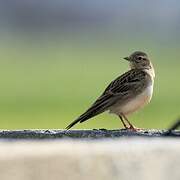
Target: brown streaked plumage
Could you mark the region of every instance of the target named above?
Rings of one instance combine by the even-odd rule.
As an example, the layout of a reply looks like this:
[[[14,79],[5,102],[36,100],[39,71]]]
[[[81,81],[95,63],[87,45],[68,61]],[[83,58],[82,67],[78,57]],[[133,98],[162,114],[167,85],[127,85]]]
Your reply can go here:
[[[98,99],[93,103],[89,109],[69,125],[65,129],[69,129],[77,123],[79,122],[81,123],[103,112],[108,110],[113,113],[119,116],[125,128],[136,129],[128,120],[126,116],[136,111],[141,108],[150,101],[153,91],[153,87],[154,79],[155,75],[153,66],[148,57],[144,52],[136,51],[128,57],[124,58],[129,62],[131,70],[130,70],[117,78],[109,84],[109,85]]]

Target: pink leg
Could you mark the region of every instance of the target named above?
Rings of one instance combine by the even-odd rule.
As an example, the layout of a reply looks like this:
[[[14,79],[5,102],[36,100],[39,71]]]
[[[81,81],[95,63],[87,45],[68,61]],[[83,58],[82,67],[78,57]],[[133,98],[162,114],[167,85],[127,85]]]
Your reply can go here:
[[[119,115],[119,117],[125,128],[125,129],[129,129],[128,128],[123,119],[122,116]]]
[[[135,131],[141,130],[141,129],[134,126],[130,123],[126,116],[122,114],[123,117],[129,125],[128,129]]]

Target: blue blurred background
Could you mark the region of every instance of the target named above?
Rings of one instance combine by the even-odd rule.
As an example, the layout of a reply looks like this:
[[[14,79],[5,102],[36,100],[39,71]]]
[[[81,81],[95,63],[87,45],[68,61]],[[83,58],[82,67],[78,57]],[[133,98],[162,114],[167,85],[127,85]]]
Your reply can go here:
[[[179,116],[180,98],[179,71],[180,61],[180,1],[174,0],[170,1],[166,0],[149,1],[141,0],[137,1],[123,0],[119,1],[115,0],[93,0],[89,1],[79,0],[74,1],[70,0],[0,0],[0,116],[0,128],[4,129],[37,128],[63,128],[83,112],[101,93],[110,82],[128,69],[128,64],[122,58],[128,55],[134,51],[139,50],[147,52],[153,62],[156,72],[154,95],[150,104],[142,110],[130,117],[130,119],[137,127],[152,128],[166,128]],[[118,118],[115,116],[105,113],[82,124],[77,125],[76,128],[121,128],[122,126]]]

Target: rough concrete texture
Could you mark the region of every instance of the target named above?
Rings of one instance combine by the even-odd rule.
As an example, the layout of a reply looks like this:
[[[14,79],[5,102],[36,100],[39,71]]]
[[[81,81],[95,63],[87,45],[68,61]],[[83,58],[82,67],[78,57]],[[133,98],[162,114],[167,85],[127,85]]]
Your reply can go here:
[[[180,180],[180,143],[179,138],[168,138],[164,139],[160,138],[139,138],[124,138],[112,140],[108,139],[95,140],[91,141],[81,140],[82,141],[77,140],[31,141],[0,141],[0,180],[69,180],[127,180],[171,180],[169,179]]]
[[[170,131],[166,130],[152,130],[154,129],[148,130],[140,130],[136,131],[123,129],[111,130],[102,129],[98,130],[94,129],[96,130],[1,130],[0,133],[0,139],[42,139],[69,138],[78,139],[87,138],[91,139],[108,138],[127,137],[133,136],[150,137],[180,137],[180,131],[178,130],[174,130]]]

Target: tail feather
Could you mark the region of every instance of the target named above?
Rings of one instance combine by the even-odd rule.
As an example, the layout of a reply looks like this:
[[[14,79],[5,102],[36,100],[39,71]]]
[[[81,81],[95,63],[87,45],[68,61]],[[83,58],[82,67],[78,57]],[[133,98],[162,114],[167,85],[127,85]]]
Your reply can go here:
[[[80,122],[81,123],[101,113],[105,111],[113,102],[114,101],[109,101],[109,98],[113,95],[109,94],[106,94],[108,95],[101,96],[89,109],[75,120],[70,124],[66,127],[67,130],[74,126],[76,124]]]
[[[93,117],[95,115],[90,114],[92,115],[88,114],[84,114],[86,113],[83,114],[79,117],[66,127],[67,130],[74,126],[76,124],[80,122],[80,123],[86,121],[88,119]]]
[[[102,109],[103,108],[99,109],[99,108],[95,110],[94,109],[90,109],[83,114],[79,117],[66,127],[67,130],[74,126],[76,124],[80,122],[81,123],[99,114],[103,112],[104,112],[104,108]]]
[[[71,128],[76,124],[80,122],[81,123],[95,116],[101,112],[96,113],[98,112],[88,111],[86,111],[85,113],[80,116],[70,124],[66,127],[67,130]]]
[[[75,120],[64,129],[67,129],[68,130],[80,121],[79,118]]]

